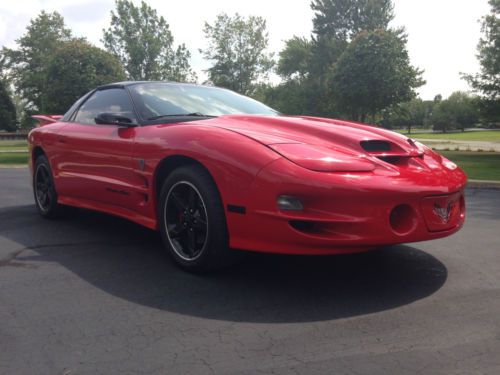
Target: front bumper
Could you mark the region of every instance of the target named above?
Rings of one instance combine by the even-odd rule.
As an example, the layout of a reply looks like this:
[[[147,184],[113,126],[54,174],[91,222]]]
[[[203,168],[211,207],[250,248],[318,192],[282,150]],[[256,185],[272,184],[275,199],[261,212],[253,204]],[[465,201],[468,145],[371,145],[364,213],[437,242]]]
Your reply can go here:
[[[238,204],[246,207],[246,214],[229,213],[228,221],[231,248],[268,252],[296,254],[334,254],[366,251],[381,246],[429,240],[448,236],[456,232],[463,226],[465,218],[465,207],[463,192],[466,182],[466,175],[459,169],[450,170],[443,168],[425,171],[403,170],[393,174],[381,173],[324,173],[310,171],[296,165],[285,159],[278,159],[262,170],[256,178],[252,186]],[[287,195],[299,198],[305,207],[303,211],[280,211],[275,203],[279,195]]]

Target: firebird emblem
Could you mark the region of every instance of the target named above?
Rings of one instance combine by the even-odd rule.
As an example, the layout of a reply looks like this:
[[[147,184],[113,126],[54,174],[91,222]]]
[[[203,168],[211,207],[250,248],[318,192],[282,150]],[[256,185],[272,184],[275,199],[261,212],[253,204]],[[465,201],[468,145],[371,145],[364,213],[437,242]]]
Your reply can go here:
[[[454,204],[455,203],[451,202],[445,207],[442,207],[437,203],[434,204],[434,208],[433,210],[436,215],[440,218],[443,223],[443,224],[447,224],[450,220],[452,211]]]

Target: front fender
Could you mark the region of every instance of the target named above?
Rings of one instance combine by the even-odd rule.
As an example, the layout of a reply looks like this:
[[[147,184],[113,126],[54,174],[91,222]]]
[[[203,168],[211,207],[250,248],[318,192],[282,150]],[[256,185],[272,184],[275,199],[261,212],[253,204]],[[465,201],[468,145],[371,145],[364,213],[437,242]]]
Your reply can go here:
[[[137,170],[149,180],[150,186],[154,186],[156,171],[162,160],[170,156],[179,155],[193,159],[200,163],[209,171],[217,185],[222,197],[224,205],[231,204],[238,205],[247,200],[248,189],[261,169],[273,161],[282,157],[269,148],[247,137],[231,131],[211,126],[182,124],[178,125],[168,125],[148,126],[137,129],[133,154],[133,159],[136,159]],[[140,160],[144,161],[144,171],[139,171]]]

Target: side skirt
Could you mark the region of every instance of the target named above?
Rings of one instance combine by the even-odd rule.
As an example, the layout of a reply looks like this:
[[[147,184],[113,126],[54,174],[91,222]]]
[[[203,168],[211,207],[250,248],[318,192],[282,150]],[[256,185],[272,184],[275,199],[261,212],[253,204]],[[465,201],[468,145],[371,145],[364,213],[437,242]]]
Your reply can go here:
[[[64,196],[58,196],[58,203],[65,205],[97,211],[105,213],[124,218],[153,230],[159,230],[157,220],[141,215],[136,212],[120,207],[99,202],[99,203],[89,200]]]

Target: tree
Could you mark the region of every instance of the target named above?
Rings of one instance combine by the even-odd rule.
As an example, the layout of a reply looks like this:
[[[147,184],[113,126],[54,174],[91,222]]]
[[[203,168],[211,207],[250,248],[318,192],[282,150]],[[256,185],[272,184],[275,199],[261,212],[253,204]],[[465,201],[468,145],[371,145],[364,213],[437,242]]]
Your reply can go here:
[[[48,67],[47,76],[47,112],[61,114],[65,113],[76,100],[95,87],[112,82],[123,81],[126,77],[125,73],[118,59],[113,55],[101,49],[96,47],[81,39],[75,39],[61,45],[54,53]]]
[[[6,87],[7,86],[8,86],[10,82],[10,79],[7,66],[8,64],[8,60],[7,56],[9,50],[4,47],[0,52],[0,81],[4,83]]]
[[[31,20],[27,28],[26,34],[16,41],[18,49],[4,49],[4,53],[6,61],[5,65],[9,71],[17,90],[26,101],[29,108],[33,110],[44,112],[47,104],[46,95],[47,84],[46,79],[48,63],[52,54],[62,42],[69,40],[71,36],[71,32],[65,26],[63,17],[58,12],[49,13],[42,11],[36,18]]]
[[[334,66],[330,80],[330,84],[333,96],[337,104],[353,119],[364,121],[369,113],[373,118],[377,112],[401,102],[408,101],[415,97],[414,89],[420,86],[425,82],[421,79],[422,71],[411,66],[406,48],[406,37],[395,31],[378,30],[373,32],[362,32],[352,41]]]
[[[335,56],[339,54],[337,42],[331,39],[326,40],[322,43],[295,36],[286,42],[285,48],[279,53],[279,60],[276,72],[283,78],[284,82],[273,88],[269,88],[266,93],[266,103],[285,113],[290,114],[332,115],[331,105],[326,88],[325,67],[330,65]]]
[[[476,98],[473,97],[466,93],[458,91],[451,94],[449,98],[441,101],[436,104],[430,120],[433,126],[434,130],[439,130],[445,133],[450,130],[457,129],[464,131],[466,127],[474,126],[478,119],[478,107]]]
[[[3,81],[0,79],[0,129],[8,131],[14,131],[16,128],[16,110]]]
[[[482,93],[483,99],[481,105],[483,116],[489,119],[498,121],[500,114],[500,0],[488,0],[491,7],[491,13],[483,18],[482,23],[482,31],[484,36],[480,40],[478,47],[478,53],[477,57],[481,66],[481,70],[479,74],[471,75],[464,75],[464,77],[476,92]]]
[[[158,16],[157,11],[142,1],[140,7],[136,7],[131,0],[116,0],[116,13],[111,11],[111,26],[107,30],[103,30],[104,36],[102,41],[107,50],[119,58],[123,65],[129,78],[133,80],[162,80],[185,81],[196,80],[196,76],[192,71],[189,64],[190,54],[183,43],[174,50],[174,39],[167,22],[162,16]]]
[[[289,108],[288,103],[295,103],[293,109],[300,109],[305,107],[317,115],[328,116],[341,116],[364,121],[369,114],[373,120],[382,114],[387,127],[396,117],[398,122],[405,122],[405,126],[411,126],[408,122],[413,116],[411,112],[403,113],[409,109],[397,104],[410,101],[415,97],[414,89],[423,85],[422,72],[411,65],[406,47],[406,36],[403,29],[389,29],[389,23],[394,19],[394,9],[392,0],[312,0],[311,7],[314,12],[313,24],[314,26],[312,39],[294,37],[286,42],[285,48],[281,51],[277,72],[286,81],[272,89],[267,90],[266,99],[270,105],[275,105],[278,109]]]
[[[392,0],[313,0],[310,8],[314,11],[312,40],[295,37],[287,41],[284,49],[280,54],[280,59],[278,65],[278,73],[288,79],[298,76],[302,78],[307,74],[320,80],[324,80],[332,64],[336,62],[351,40],[362,31],[374,31],[380,29],[388,29],[389,23],[394,17]]]
[[[279,54],[279,60],[277,68],[277,73],[286,79],[292,79],[296,78],[302,81],[307,77],[310,71],[310,68],[313,57],[313,43],[305,38],[295,36],[285,42],[285,47]]]
[[[283,89],[277,89],[275,95],[281,93],[287,96],[307,98],[311,95],[313,96],[306,103],[317,112],[314,114],[326,116],[336,116],[346,109],[335,100],[332,73],[340,58],[352,42],[360,33],[381,30],[388,30],[390,21],[394,18],[393,5],[392,0],[312,0],[311,7],[314,12],[313,25],[313,34],[310,40],[303,38],[294,37],[286,42],[285,48],[280,54],[277,72],[287,82],[282,85]],[[280,101],[286,106],[286,99]],[[402,30],[396,31],[396,33],[402,34]],[[297,81],[291,85],[291,80]],[[292,94],[287,90],[293,90]]]
[[[324,107],[327,100],[321,96],[324,91],[318,90],[314,81],[308,79],[303,81],[291,80],[283,82],[281,84],[274,86],[269,85],[259,92],[259,96],[253,96],[258,100],[262,101],[271,107],[283,113],[291,115],[320,115],[333,112]]]
[[[374,31],[380,29],[387,29],[390,22],[394,17],[393,5],[392,0],[312,0],[311,7],[314,12],[313,25],[313,31],[317,39],[328,37],[347,42],[351,40],[358,34],[363,31]]]
[[[266,79],[274,64],[272,54],[265,53],[268,46],[268,34],[266,30],[266,21],[261,17],[251,16],[246,19],[236,13],[233,17],[223,13],[218,15],[213,26],[205,21],[204,32],[209,44],[207,48],[201,51],[205,58],[214,61],[213,66],[207,70],[210,80],[214,85],[221,86],[246,95],[252,95],[257,83]]]
[[[479,118],[478,109],[478,103],[477,98],[472,96],[465,92],[458,91],[451,94],[447,100],[450,104],[451,107],[454,114],[456,124],[459,129],[463,131],[468,127],[473,127],[477,122]]]
[[[465,77],[474,89],[481,93],[489,99],[494,100],[500,99],[500,0],[490,0],[489,3],[492,9],[491,14],[484,17],[482,23],[482,30],[484,37],[480,39],[478,47],[478,57],[481,67],[481,72],[476,75],[466,75]]]
[[[420,97],[407,102],[401,103],[386,109],[382,111],[382,118],[381,122],[382,126],[390,129],[395,128],[401,128],[406,127],[409,134],[413,127],[423,127],[428,125],[434,106],[434,101],[423,101]]]

